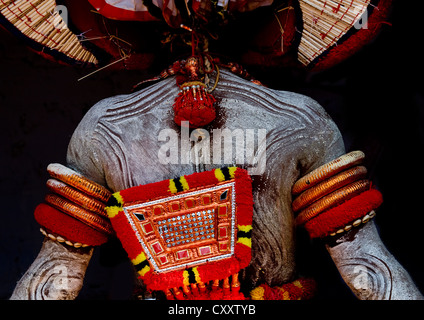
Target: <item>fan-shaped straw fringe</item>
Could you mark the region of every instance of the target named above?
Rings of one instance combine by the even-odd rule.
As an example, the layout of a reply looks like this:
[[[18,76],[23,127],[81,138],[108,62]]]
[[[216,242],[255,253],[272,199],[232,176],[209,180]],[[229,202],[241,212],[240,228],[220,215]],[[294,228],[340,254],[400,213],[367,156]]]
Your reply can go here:
[[[44,46],[62,53],[75,60],[81,62],[97,64],[98,62],[95,56],[83,47],[79,41],[78,37],[68,29],[64,21],[56,8],[56,2],[53,0],[21,0],[11,1],[0,0],[0,13],[23,34],[29,38],[39,43]]]
[[[369,4],[370,0],[315,0],[300,0],[300,8],[302,12],[303,20],[303,31],[298,50],[298,59],[302,64],[307,65],[329,48],[335,44],[357,22],[366,11]]]

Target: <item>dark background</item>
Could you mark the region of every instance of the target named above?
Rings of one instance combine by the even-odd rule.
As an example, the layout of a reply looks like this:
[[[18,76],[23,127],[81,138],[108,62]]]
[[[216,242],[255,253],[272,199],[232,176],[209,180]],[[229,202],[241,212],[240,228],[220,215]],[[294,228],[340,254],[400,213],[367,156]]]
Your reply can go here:
[[[424,109],[421,24],[420,9],[400,5],[398,1],[390,20],[392,26],[385,25],[379,37],[350,59],[329,70],[318,73],[287,72],[268,81],[275,88],[306,94],[317,100],[329,113],[340,128],[348,151],[359,149],[366,152],[368,168],[373,182],[383,193],[384,203],[378,211],[376,219],[382,240],[399,261],[409,272],[419,288],[424,293],[424,264],[422,258],[424,210],[422,201],[424,197],[424,169],[422,157],[424,142]],[[0,201],[1,205],[0,240],[0,299],[8,299],[15,285],[39,252],[43,237],[33,217],[33,209],[42,201],[46,191],[45,183],[48,178],[45,167],[52,162],[65,163],[67,144],[74,130],[88,109],[99,100],[117,94],[129,93],[132,86],[141,80],[142,76],[138,71],[103,71],[80,82],[76,81],[89,71],[51,62],[31,51],[21,42],[4,30],[0,30],[0,168]],[[119,246],[112,242],[96,250],[87,272],[86,283],[78,299],[130,299],[133,287],[132,268]],[[317,299],[355,299],[342,281],[322,243],[313,242],[300,244],[299,255],[303,271],[317,280],[320,290]],[[299,237],[306,236],[300,231]]]

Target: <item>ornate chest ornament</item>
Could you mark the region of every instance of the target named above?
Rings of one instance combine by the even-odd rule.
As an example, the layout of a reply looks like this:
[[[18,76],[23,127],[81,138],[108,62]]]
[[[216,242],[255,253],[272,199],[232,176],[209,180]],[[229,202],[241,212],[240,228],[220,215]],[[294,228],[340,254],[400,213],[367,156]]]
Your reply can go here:
[[[107,205],[106,210],[118,237],[141,278],[149,290],[164,291],[168,298],[186,298],[215,299],[219,298],[242,299],[245,297],[239,292],[238,272],[249,264],[251,257],[251,237],[253,204],[251,180],[246,170],[235,167],[227,167],[134,187],[113,194]]]

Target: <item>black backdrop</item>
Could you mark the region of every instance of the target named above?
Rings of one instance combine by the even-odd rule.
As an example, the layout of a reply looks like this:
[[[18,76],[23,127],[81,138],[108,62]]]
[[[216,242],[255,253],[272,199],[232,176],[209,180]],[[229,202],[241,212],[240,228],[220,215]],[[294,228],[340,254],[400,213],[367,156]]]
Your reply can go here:
[[[385,25],[379,37],[345,62],[327,71],[315,74],[290,73],[270,78],[268,82],[275,88],[303,93],[317,100],[330,114],[341,130],[348,151],[359,149],[366,151],[368,167],[373,181],[382,192],[385,200],[376,217],[382,239],[388,248],[410,273],[420,289],[424,292],[424,263],[421,259],[423,243],[424,210],[422,202],[424,190],[424,168],[421,156],[424,144],[424,103],[420,39],[420,10],[403,5],[398,2],[391,18],[392,26]],[[80,82],[76,81],[88,71],[50,62],[26,48],[24,44],[1,29],[0,34],[0,167],[0,218],[0,299],[8,299],[16,283],[37,255],[43,238],[33,217],[33,210],[46,194],[47,164],[54,162],[65,163],[66,148],[71,135],[86,111],[100,99],[127,92],[143,76],[137,71],[103,71]],[[129,299],[132,291],[132,269],[118,245],[112,242],[96,250],[87,272],[86,283],[78,299]],[[317,299],[355,299],[345,286],[321,243],[301,241],[298,252],[302,271],[316,278],[320,289]]]

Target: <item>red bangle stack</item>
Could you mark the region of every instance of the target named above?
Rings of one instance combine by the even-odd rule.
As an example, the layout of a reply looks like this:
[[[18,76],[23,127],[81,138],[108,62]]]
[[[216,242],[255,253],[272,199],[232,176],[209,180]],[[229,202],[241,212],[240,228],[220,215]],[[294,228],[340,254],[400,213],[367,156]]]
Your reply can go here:
[[[93,182],[74,171],[66,167],[59,164],[50,164],[47,169],[52,179],[47,180],[47,186],[51,192],[45,196],[45,202],[37,206],[34,213],[35,219],[43,228],[43,234],[48,234],[51,238],[76,247],[95,246],[100,245],[107,242],[109,236],[113,234],[113,230],[105,210],[105,204],[111,194],[107,189]]]
[[[371,186],[371,183],[365,177],[367,172],[365,167],[359,165],[363,160],[365,156],[361,151],[354,151],[338,158],[314,170],[297,181],[293,186],[292,193],[297,196],[294,200],[292,204],[293,211],[297,212],[296,223],[304,226],[312,238],[322,238],[331,235],[339,234],[368,221],[375,216],[374,209],[378,208],[382,202],[382,196],[380,192]]]

